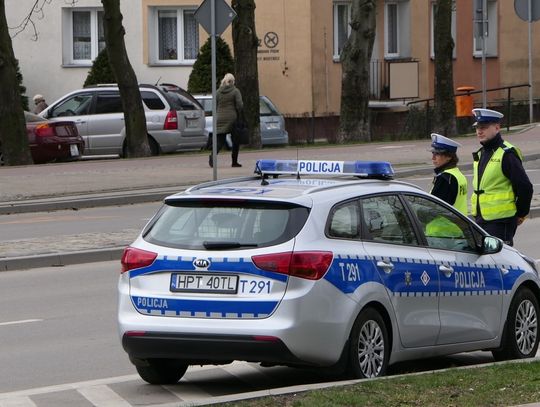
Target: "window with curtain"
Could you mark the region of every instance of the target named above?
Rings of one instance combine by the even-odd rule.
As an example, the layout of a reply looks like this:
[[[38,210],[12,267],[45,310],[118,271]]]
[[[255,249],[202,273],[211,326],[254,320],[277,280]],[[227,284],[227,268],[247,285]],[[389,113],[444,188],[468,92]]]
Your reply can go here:
[[[171,8],[152,8],[150,11],[150,30],[149,34],[150,40],[150,54],[153,63],[173,63],[192,62],[196,59],[199,49],[199,33],[198,24],[195,19],[194,15],[195,9]]]
[[[66,9],[63,13],[67,13],[66,20],[71,22],[71,37],[69,42],[71,43],[71,51],[68,56],[68,64],[76,64],[80,63],[89,64],[105,46],[105,42],[103,20],[103,11],[96,9]]]

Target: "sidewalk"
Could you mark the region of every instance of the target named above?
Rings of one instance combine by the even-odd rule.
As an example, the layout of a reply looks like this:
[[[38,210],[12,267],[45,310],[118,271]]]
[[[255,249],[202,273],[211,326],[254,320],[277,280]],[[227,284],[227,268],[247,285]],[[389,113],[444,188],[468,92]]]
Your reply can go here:
[[[207,153],[185,153],[140,159],[115,159],[83,161],[68,163],[12,167],[0,167],[0,215],[17,213],[72,209],[109,205],[121,205],[162,200],[166,196],[198,183],[212,180],[213,172],[208,166]],[[371,143],[342,146],[309,146],[266,149],[253,151],[241,151],[240,158],[243,168],[230,168],[230,153],[224,152],[218,156],[218,179],[252,175],[256,160],[264,158],[338,160],[378,160],[391,162],[396,172],[396,178],[432,173],[431,155],[428,151],[430,139],[382,143]],[[121,249],[133,241],[139,231],[129,230],[111,234],[75,234],[63,237],[62,242],[54,244],[38,239],[0,242],[0,271],[43,266],[62,265],[93,261],[120,259]],[[525,168],[540,168],[540,124],[515,128],[512,134],[504,135],[505,139],[521,148],[526,158]],[[458,152],[460,159],[459,165],[464,171],[472,168],[472,152],[479,148],[475,135],[457,139],[462,145]],[[532,216],[540,215],[540,196],[538,192],[534,195]]]

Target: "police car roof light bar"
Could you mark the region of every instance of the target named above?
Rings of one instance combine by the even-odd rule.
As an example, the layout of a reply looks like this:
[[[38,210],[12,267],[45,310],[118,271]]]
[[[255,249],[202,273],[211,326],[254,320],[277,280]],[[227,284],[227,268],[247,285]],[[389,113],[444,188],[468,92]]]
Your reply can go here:
[[[343,176],[353,176],[363,178],[392,179],[394,175],[394,170],[389,162],[377,161],[344,161],[310,160],[277,160],[263,159],[256,162],[255,173],[261,175],[264,181],[270,175],[295,175],[298,177],[302,175]]]

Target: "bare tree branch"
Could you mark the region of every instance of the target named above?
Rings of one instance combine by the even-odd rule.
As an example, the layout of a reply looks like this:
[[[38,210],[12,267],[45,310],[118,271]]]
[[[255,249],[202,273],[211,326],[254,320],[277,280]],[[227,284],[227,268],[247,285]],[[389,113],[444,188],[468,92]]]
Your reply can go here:
[[[42,20],[45,14],[44,11],[45,6],[51,4],[53,0],[35,0],[33,5],[29,12],[17,26],[7,28],[15,32],[9,36],[13,39],[22,32],[25,31],[28,26],[31,26],[33,31],[32,40],[37,41],[39,34],[37,28],[35,24],[34,19]],[[73,6],[79,0],[64,0],[65,4]]]

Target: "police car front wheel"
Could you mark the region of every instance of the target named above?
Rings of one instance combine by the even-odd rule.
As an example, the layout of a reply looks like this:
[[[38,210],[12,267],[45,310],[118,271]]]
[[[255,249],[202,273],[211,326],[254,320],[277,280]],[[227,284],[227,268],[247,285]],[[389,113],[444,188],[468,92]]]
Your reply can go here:
[[[539,307],[538,300],[530,289],[523,287],[516,294],[510,306],[509,310],[501,349],[492,352],[495,359],[499,360],[518,359],[534,357],[537,351],[539,342],[538,327]]]
[[[352,376],[356,378],[370,378],[383,376],[386,371],[390,354],[388,332],[384,320],[379,313],[375,309],[369,308],[362,311],[357,318],[351,331],[349,361],[349,369]]]
[[[178,361],[165,359],[152,359],[141,365],[137,365],[136,368],[139,375],[143,380],[150,384],[162,385],[169,384],[176,384],[183,376],[188,368],[188,364],[179,363]]]

